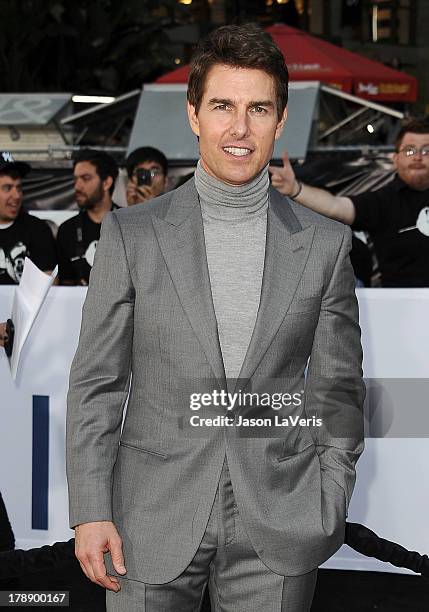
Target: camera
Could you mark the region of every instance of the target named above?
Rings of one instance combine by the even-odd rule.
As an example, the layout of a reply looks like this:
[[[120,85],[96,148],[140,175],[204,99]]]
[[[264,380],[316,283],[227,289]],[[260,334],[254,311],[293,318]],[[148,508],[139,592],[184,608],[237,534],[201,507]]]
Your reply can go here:
[[[136,169],[137,186],[141,186],[146,185],[150,186],[152,182],[152,174],[151,170],[141,168]]]

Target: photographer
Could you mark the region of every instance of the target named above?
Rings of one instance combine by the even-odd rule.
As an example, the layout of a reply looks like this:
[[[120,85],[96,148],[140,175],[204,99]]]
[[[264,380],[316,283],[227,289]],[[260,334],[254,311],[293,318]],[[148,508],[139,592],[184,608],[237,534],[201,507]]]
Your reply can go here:
[[[126,194],[128,206],[144,202],[160,195],[165,191],[168,168],[167,160],[164,154],[156,148],[150,147],[141,147],[131,152],[126,161],[126,167],[128,175],[127,192]]]

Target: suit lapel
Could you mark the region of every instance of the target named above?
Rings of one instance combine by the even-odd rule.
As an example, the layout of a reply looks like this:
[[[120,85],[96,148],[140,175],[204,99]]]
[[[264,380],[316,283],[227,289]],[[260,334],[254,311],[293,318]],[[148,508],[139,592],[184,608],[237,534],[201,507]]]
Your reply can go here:
[[[168,210],[164,217],[152,216],[154,228],[158,242],[182,306],[219,383],[225,385],[225,376],[211,291],[207,262],[202,218],[196,190],[192,179],[174,193]],[[255,371],[277,332],[293,298],[306,264],[314,235],[314,225],[303,229],[288,202],[276,190],[271,189],[268,215],[265,260],[260,303],[254,330],[240,373],[239,379],[249,379]]]
[[[164,219],[153,215],[153,226],[164,258],[179,298],[190,324],[198,338],[215,376],[221,386],[225,386],[225,375],[218,335],[217,323],[212,298],[207,262],[202,218],[197,194],[193,179],[175,192],[172,198],[170,206]]]
[[[239,379],[248,379],[252,376],[276,334],[290,305],[302,275],[310,250],[314,234],[315,227],[311,226],[303,229],[288,202],[274,189],[270,189],[270,204],[268,214],[265,259],[260,304],[254,329],[248,349],[239,375]],[[240,385],[237,381],[237,390]]]

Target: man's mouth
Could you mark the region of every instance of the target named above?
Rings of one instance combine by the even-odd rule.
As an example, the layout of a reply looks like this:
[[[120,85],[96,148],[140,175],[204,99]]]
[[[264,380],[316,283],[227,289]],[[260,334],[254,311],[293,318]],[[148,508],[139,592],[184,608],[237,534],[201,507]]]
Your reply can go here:
[[[252,153],[252,150],[248,148],[242,147],[223,147],[223,150],[228,153],[236,157],[242,157],[248,155]]]

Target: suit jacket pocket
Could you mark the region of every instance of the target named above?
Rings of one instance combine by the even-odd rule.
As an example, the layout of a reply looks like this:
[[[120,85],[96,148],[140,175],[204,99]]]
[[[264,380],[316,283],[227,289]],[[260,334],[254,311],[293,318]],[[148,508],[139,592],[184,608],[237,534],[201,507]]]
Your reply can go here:
[[[152,455],[159,457],[163,459],[167,459],[168,455],[159,451],[146,448],[125,442],[121,440],[120,445],[125,448],[135,451]]]

